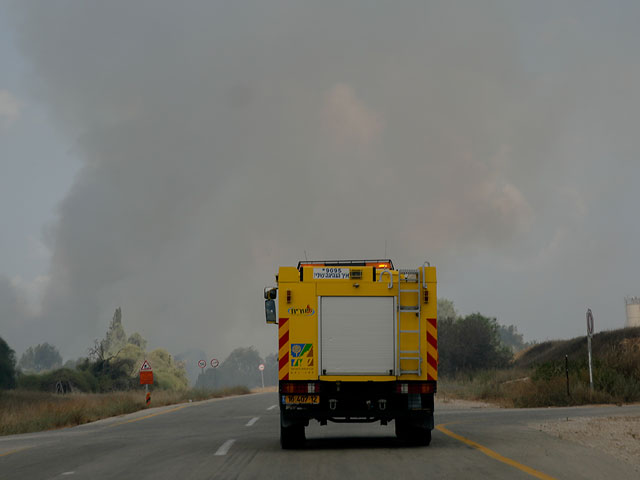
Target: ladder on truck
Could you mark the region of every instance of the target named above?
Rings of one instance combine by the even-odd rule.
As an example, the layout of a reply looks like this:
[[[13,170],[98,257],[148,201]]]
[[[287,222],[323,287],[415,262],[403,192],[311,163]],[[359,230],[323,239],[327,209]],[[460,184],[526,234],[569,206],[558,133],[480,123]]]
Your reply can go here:
[[[413,374],[421,376],[422,363],[421,350],[421,299],[420,294],[421,278],[420,269],[398,269],[398,295],[397,299],[398,311],[398,322],[399,336],[398,340],[399,356],[399,374]],[[417,368],[403,368],[403,363],[413,363],[417,361]],[[409,303],[408,298],[416,298],[416,304]],[[413,349],[417,343],[417,350]]]

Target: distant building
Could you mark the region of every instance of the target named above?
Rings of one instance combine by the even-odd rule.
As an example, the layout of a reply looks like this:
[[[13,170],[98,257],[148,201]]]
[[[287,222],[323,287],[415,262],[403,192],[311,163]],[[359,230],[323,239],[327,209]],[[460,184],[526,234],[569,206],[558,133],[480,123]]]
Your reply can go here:
[[[640,297],[625,297],[626,309],[626,327],[640,327]]]

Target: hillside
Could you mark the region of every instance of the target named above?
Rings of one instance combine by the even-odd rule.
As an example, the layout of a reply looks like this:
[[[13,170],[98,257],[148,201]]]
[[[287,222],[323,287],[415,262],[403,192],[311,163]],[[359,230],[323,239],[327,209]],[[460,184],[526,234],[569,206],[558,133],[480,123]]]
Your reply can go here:
[[[587,344],[586,335],[572,339],[547,341],[537,344],[517,354],[513,364],[517,368],[527,368],[546,363],[564,361],[565,355],[569,355],[569,360],[582,360],[587,358]],[[640,351],[640,327],[636,327],[600,332],[594,335],[592,341],[592,351],[594,358],[607,357],[615,353]]]

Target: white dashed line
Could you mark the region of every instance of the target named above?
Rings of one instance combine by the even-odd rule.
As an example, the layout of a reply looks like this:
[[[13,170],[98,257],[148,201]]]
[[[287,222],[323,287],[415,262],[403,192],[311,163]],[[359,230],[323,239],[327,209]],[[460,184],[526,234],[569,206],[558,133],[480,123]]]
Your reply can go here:
[[[253,417],[252,419],[247,422],[246,426],[251,426],[257,422],[260,417]]]
[[[67,471],[69,472],[64,472],[60,475],[66,476],[75,474],[75,472],[73,471]]]
[[[278,405],[276,404],[274,405],[273,405],[267,408],[267,410],[271,410],[275,409]]]
[[[229,440],[228,440],[222,445],[219,448],[215,453],[214,455],[217,456],[225,456],[233,444],[236,440],[235,439],[231,439]]]

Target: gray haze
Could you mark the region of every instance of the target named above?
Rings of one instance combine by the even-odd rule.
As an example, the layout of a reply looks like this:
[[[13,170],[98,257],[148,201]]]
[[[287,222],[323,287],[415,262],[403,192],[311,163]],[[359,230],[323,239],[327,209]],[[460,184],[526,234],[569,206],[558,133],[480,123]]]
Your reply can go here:
[[[262,286],[272,283],[278,265],[293,265],[307,253],[310,259],[380,257],[386,252],[401,267],[416,267],[427,259],[439,267],[440,294],[452,299],[463,314],[478,311],[518,327],[527,340],[581,335],[586,307],[594,309],[597,329],[623,326],[625,294],[640,294],[636,179],[640,174],[640,103],[639,8],[636,2],[388,2],[260,2],[83,1],[79,2],[16,2],[8,11],[18,47],[31,71],[26,81],[34,98],[47,108],[52,123],[84,162],[53,223],[42,234],[53,255],[43,302],[37,310],[27,307],[20,289],[0,277],[0,316],[3,336],[19,351],[43,340],[59,346],[65,358],[83,354],[93,338],[102,337],[115,308],[121,305],[125,327],[174,352],[198,348],[222,358],[236,345],[255,345],[263,354],[275,352],[276,329],[264,325]]]

